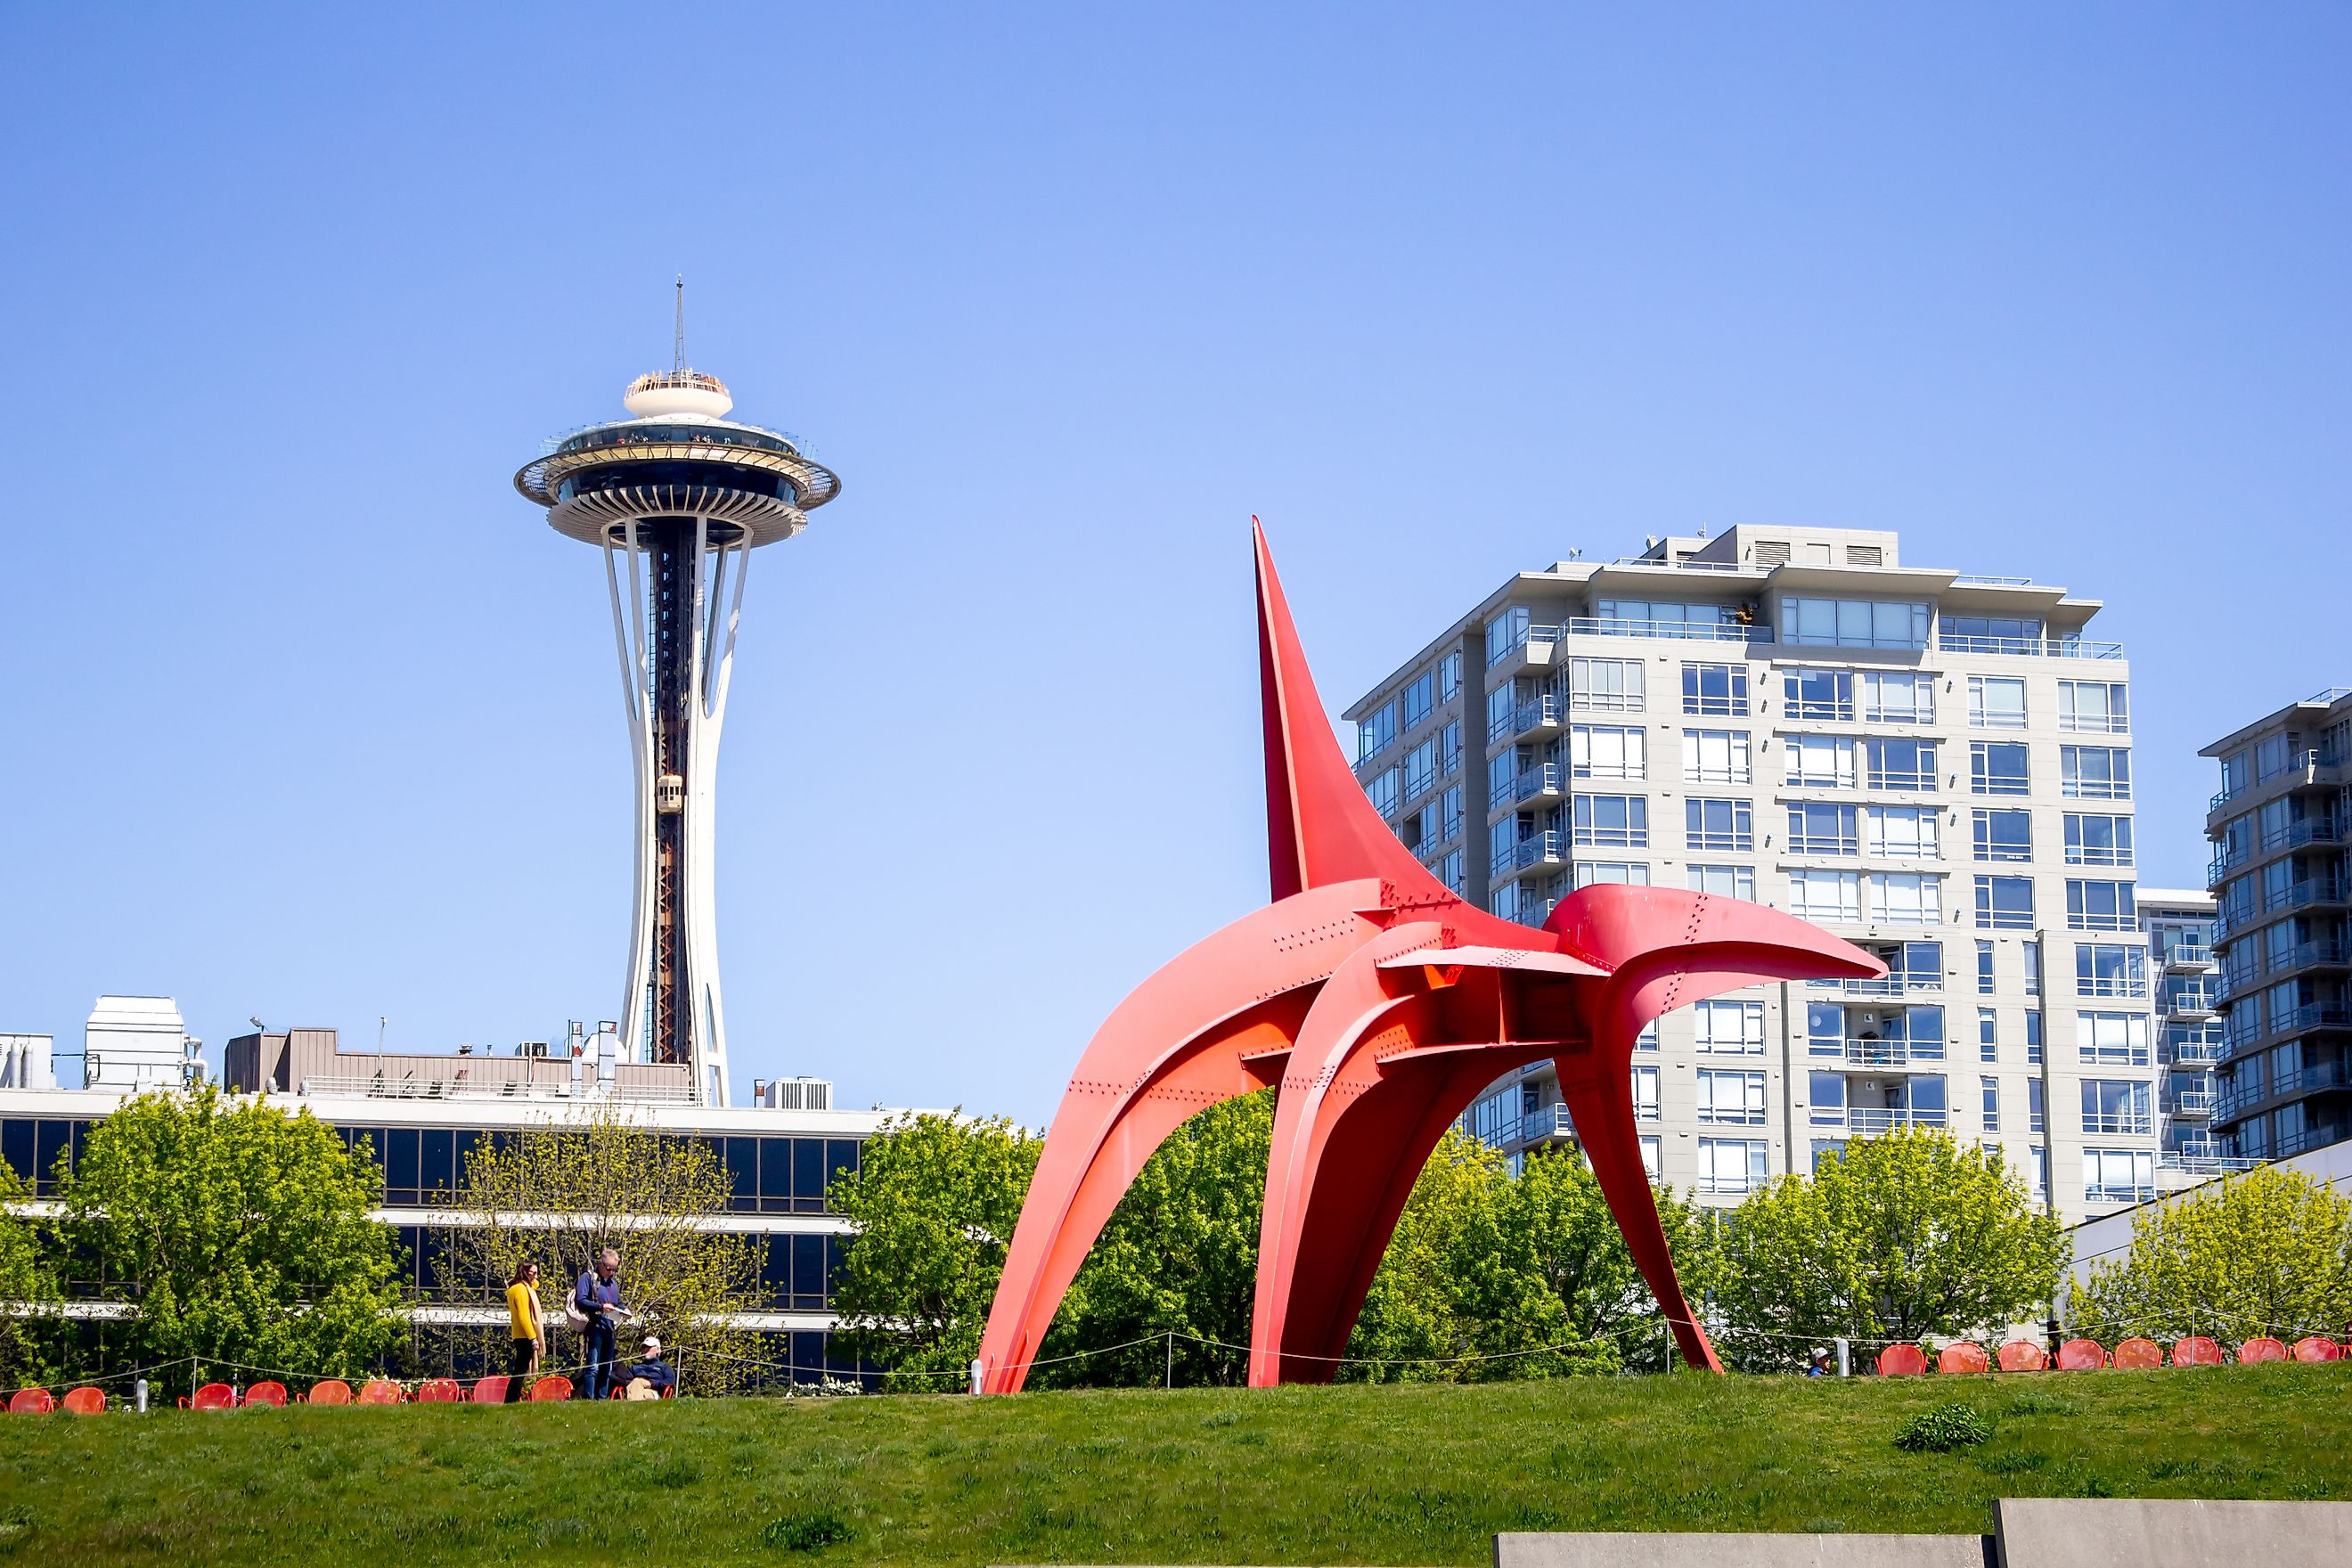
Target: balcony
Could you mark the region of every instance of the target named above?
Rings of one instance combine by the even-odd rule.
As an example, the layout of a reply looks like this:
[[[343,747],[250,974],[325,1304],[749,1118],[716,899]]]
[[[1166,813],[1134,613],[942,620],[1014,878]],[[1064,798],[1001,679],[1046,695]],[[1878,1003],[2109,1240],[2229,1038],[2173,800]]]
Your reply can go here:
[[[2324,1064],[2266,1080],[2237,1080],[2217,1091],[2211,1115],[2215,1121],[2233,1121],[2263,1104],[2352,1086],[2352,1074],[2347,1074],[2347,1064],[2338,1062]]]
[[[1564,704],[1559,695],[1544,693],[1528,701],[1518,703],[1508,712],[1498,716],[1488,724],[1487,738],[1490,743],[1510,741],[1528,734],[1558,728],[1562,721]]]
[[[2212,969],[2215,964],[2212,950],[2208,946],[2186,943],[2177,943],[2162,954],[2166,969],[2180,972]]]
[[[1914,1062],[1935,1063],[1939,1068],[1947,1058],[1948,1042],[1937,1040],[1906,1041],[1871,1039],[1848,1039],[1843,1042],[1842,1064],[1848,1068],[1884,1069],[1906,1068]],[[1818,1047],[1811,1054],[1817,1064],[1828,1053]],[[1821,1045],[1824,1047],[1832,1043],[1824,1040]]]
[[[2200,988],[2194,990],[2185,990],[2161,997],[2161,1014],[2166,1017],[2189,1021],[2202,1021],[2216,1016],[2218,1000],[2211,992]]]
[[[1940,651],[2013,656],[2118,660],[2126,657],[2123,644],[2071,637],[2049,638],[2026,638],[1962,635],[1940,632],[1937,646]]]
[[[1913,1126],[1942,1129],[1948,1125],[1949,1113],[1943,1110],[1893,1108],[1814,1106],[1810,1112],[1810,1125],[1815,1129],[1843,1129],[1854,1135],[1864,1136],[1887,1133],[1898,1127]]]
[[[2340,784],[2344,782],[2342,760],[2336,753],[2321,750],[2311,750],[2295,754],[2282,771],[2232,788],[2226,787],[2210,798],[2209,810],[2217,811],[2228,804],[2252,796],[2284,790]]]
[[[1564,835],[1557,830],[1545,830],[1520,840],[1502,844],[1494,850],[1490,859],[1490,873],[1496,877],[1507,877],[1531,868],[1563,864],[1565,860]]]
[[[2209,1119],[2214,1109],[2215,1092],[2208,1089],[2181,1091],[2172,1095],[2164,1109],[2168,1115],[2184,1119]]]
[[[1817,979],[1807,982],[1808,989],[1854,997],[1876,998],[1899,997],[1916,992],[1937,992],[1943,989],[1943,977],[1939,974],[1923,973],[1907,975],[1892,972],[1886,977],[1836,980]]]
[[[1490,793],[1489,808],[1497,809],[1538,799],[1559,799],[1563,793],[1562,769],[1559,763],[1544,763],[1523,771]]]
[[[2220,1041],[2180,1041],[2170,1047],[2170,1060],[2174,1065],[2192,1067],[2210,1067],[2218,1063],[2227,1055],[2227,1049]]]
[[[1515,1145],[1522,1146],[1559,1139],[1570,1139],[1575,1137],[1575,1129],[1566,1103],[1554,1103],[1524,1114],[1506,1140]]]
[[[2250,1170],[2266,1163],[2261,1160],[2232,1157],[2221,1152],[2223,1146],[2219,1140],[2185,1140],[2178,1149],[2159,1152],[2156,1162],[2158,1170],[2210,1176]]]
[[[1675,640],[1725,641],[1748,643],[1774,641],[1773,633],[1768,626],[1625,619],[1617,617],[1571,617],[1563,624],[1568,635],[1620,637]]]

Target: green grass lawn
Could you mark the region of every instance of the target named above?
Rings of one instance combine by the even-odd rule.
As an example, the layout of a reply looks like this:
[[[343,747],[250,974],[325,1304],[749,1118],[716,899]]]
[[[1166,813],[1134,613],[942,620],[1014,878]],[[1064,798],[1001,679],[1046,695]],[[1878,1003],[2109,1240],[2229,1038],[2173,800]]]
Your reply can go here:
[[[0,1553],[54,1563],[429,1564],[601,1553],[625,1563],[1485,1563],[1498,1530],[1987,1531],[1996,1496],[2070,1495],[2352,1499],[2352,1366],[2285,1364],[2205,1370],[1847,1382],[1681,1376],[1492,1385],[1043,1394],[984,1400],[943,1396],[502,1407],[429,1406],[0,1418]],[[1909,1416],[1953,1398],[1970,1404],[1993,1427],[1982,1446],[1948,1455],[1904,1453],[1892,1441]]]

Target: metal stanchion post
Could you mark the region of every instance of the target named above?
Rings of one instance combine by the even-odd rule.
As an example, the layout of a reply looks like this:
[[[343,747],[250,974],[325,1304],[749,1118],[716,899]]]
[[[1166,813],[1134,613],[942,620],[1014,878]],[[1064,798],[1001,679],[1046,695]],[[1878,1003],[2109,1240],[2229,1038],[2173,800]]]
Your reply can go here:
[[[1172,1391],[1173,1331],[1169,1331],[1167,1334],[1165,1383],[1163,1386]]]
[[[149,1407],[149,1382],[143,1375],[135,1380],[134,1392],[136,1412],[142,1414],[146,1413]]]
[[[974,1395],[982,1394],[986,1365],[985,1361],[975,1356],[970,1366],[970,1393]]]
[[[1851,1376],[1851,1349],[1849,1340],[1843,1335],[1834,1339],[1838,1373],[1841,1378]]]

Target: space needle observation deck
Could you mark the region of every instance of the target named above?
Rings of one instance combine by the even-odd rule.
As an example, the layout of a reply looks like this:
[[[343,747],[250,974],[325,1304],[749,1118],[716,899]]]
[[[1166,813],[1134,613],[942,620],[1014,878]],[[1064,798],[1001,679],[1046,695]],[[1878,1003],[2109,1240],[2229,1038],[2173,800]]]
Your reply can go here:
[[[719,1106],[729,1102],[729,1072],[713,914],[716,763],[751,550],[793,537],[807,524],[807,511],[835,498],[840,481],[783,434],[727,418],[733,402],[723,382],[686,367],[681,346],[673,370],[638,377],[623,396],[628,417],[564,435],[514,476],[517,489],[541,507],[559,533],[603,548],[620,659],[635,785],[634,906],[621,1040],[630,1060],[684,1065],[691,1100]]]

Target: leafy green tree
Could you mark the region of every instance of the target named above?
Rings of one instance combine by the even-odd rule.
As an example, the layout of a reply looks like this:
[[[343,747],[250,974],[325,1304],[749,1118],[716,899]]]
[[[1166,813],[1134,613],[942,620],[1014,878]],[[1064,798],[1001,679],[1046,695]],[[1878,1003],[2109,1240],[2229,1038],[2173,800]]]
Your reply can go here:
[[[1907,1128],[1848,1143],[1841,1156],[1823,1160],[1813,1178],[1787,1174],[1748,1198],[1725,1220],[1725,1246],[1714,1291],[1723,1353],[1733,1363],[1759,1370],[1791,1367],[1801,1358],[1805,1342],[1841,1335],[1866,1343],[1997,1335],[2020,1320],[2046,1310],[2068,1252],[2059,1226],[2032,1202],[2019,1178],[1980,1148],[1961,1146],[1938,1129]]]
[[[2146,1206],[2136,1215],[2129,1249],[2119,1260],[2093,1262],[2088,1281],[2070,1300],[2081,1326],[2109,1338],[2137,1333],[2168,1337],[2204,1334],[2237,1341],[2266,1334],[2291,1340],[2305,1333],[2335,1334],[2352,1320],[2352,1200],[2301,1172],[2270,1165],[2200,1187],[2166,1205]]]
[[[987,1313],[1042,1144],[1012,1121],[922,1114],[892,1118],[864,1145],[858,1173],[835,1182],[832,1205],[856,1227],[835,1274],[834,1300],[844,1350],[907,1372],[940,1373],[941,1384],[962,1377],[978,1351]]]
[[[1472,1237],[1492,1231],[1494,1210],[1510,1179],[1501,1152],[1450,1128],[1414,1184],[1346,1347],[1353,1364],[1343,1365],[1337,1375],[1346,1381],[1454,1381],[1464,1374],[1459,1358],[1471,1352],[1462,1321],[1463,1301],[1456,1284],[1464,1258],[1475,1252]]]
[[[758,1380],[753,1363],[764,1358],[755,1338],[732,1320],[762,1305],[757,1249],[750,1237],[709,1223],[730,1209],[732,1179],[708,1142],[652,1136],[621,1108],[606,1102],[566,1119],[541,1121],[488,1141],[475,1152],[448,1205],[469,1217],[444,1231],[445,1279],[459,1290],[497,1302],[520,1262],[537,1261],[552,1364],[562,1365],[567,1352],[559,1348],[572,1285],[607,1247],[620,1254],[622,1301],[633,1314],[627,1334],[657,1333],[678,1368],[683,1392],[719,1393]],[[502,1345],[508,1332],[502,1324],[489,1335]]]
[[[185,1357],[317,1375],[357,1373],[387,1347],[399,1331],[392,1234],[368,1216],[382,1194],[374,1164],[304,1110],[294,1115],[265,1100],[241,1101],[208,1086],[188,1094],[149,1093],[131,1099],[90,1130],[78,1163],[59,1162],[60,1229],[79,1267],[94,1270],[103,1296],[133,1306],[132,1350],[149,1361]]]
[[[20,1212],[19,1204],[31,1195],[22,1180],[5,1162],[0,1162],[0,1300],[17,1304],[17,1310],[0,1315],[0,1382],[15,1384],[40,1380],[55,1361],[51,1351],[63,1326],[53,1314],[59,1294],[52,1251],[35,1221]]]

